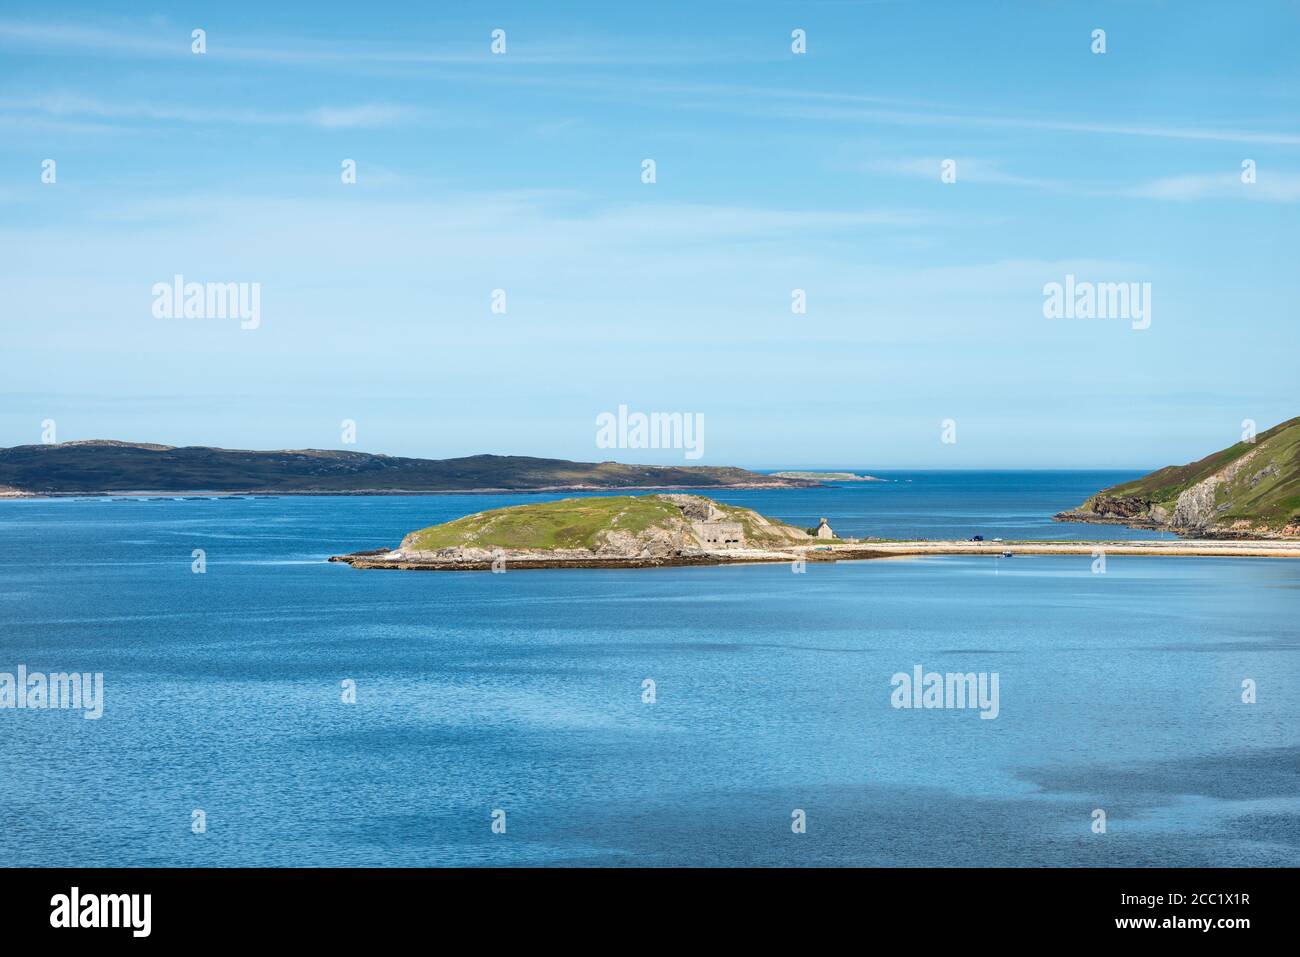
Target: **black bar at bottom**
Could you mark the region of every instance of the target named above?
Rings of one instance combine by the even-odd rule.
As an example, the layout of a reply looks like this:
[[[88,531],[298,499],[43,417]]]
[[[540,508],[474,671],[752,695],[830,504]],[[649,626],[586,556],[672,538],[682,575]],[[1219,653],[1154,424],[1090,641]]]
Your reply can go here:
[[[30,937],[72,943],[157,941],[162,943],[399,941],[428,930],[454,928],[498,943],[504,934],[544,940],[562,924],[570,941],[618,925],[631,934],[661,935],[669,927],[697,924],[734,941],[765,936],[775,922],[791,933],[803,920],[850,929],[858,936],[911,927],[926,944],[947,939],[998,941],[1095,938],[1187,940],[1194,936],[1226,945],[1284,935],[1294,926],[1295,869],[958,869],[607,870],[283,869],[0,869],[0,927],[7,945]]]

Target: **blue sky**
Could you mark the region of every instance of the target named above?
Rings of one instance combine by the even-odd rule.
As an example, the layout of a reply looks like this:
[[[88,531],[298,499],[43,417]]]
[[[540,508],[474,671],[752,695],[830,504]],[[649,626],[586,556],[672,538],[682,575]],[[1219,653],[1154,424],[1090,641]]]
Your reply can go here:
[[[1296,274],[1300,203],[1300,8],[1294,3],[900,3],[466,3],[359,5],[65,3],[0,14],[0,278],[4,307],[0,446],[40,442],[42,420],[55,420],[59,439],[112,438],[235,447],[340,447],[341,420],[357,422],[357,450],[438,457],[486,452],[682,463],[682,451],[596,449],[595,416],[618,408],[703,414],[705,464],[884,468],[1149,467],[1189,460],[1237,440],[1244,418],[1266,427],[1298,413]],[[153,318],[151,288],[179,273],[191,281],[261,283],[261,324]],[[1043,286],[1070,274],[1087,281],[1151,283],[1151,323],[1043,318]],[[492,289],[506,290],[507,314],[490,312]],[[790,312],[794,288],[807,290],[807,314]],[[492,30],[506,30],[506,54],[490,53]],[[206,30],[207,53],[191,53],[192,29]],[[356,160],[357,183],[340,182],[342,160]],[[791,53],[793,29],[807,31],[807,53]],[[41,183],[42,160],[56,160],[57,182]],[[942,420],[956,420],[957,442],[941,442]],[[958,181],[941,183],[940,162],[952,158]],[[1106,30],[1106,53],[1090,52],[1095,28]],[[641,182],[643,159],[655,159],[656,183]],[[1256,161],[1257,182],[1240,182],[1245,159]]]

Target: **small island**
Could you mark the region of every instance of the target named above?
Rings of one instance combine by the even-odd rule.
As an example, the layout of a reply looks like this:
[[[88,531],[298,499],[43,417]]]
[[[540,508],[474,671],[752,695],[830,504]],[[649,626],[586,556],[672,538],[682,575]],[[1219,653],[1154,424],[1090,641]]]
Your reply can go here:
[[[780,479],[825,482],[884,482],[888,480],[869,475],[860,475],[849,472],[790,471],[772,472],[771,477]]]
[[[495,568],[589,567],[624,568],[831,559],[831,545],[853,550],[854,542],[837,538],[826,519],[808,531],[767,517],[749,509],[724,504],[693,494],[655,494],[577,498],[489,510],[407,534],[397,549],[381,549],[330,558],[360,568],[448,570],[478,570]],[[852,557],[841,550],[837,557]]]

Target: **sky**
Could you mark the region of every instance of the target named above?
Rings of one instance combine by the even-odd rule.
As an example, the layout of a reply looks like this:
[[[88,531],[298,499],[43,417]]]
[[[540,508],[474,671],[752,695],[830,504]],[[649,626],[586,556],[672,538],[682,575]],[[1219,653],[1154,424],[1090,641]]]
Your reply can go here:
[[[138,2],[0,7],[0,446],[96,438],[241,448],[339,448],[430,457],[491,453],[671,464],[878,468],[1150,468],[1192,460],[1239,440],[1245,419],[1263,429],[1298,414],[1296,256],[1300,238],[1300,5],[1294,2],[824,2],[309,4]],[[595,421],[620,406],[702,419],[702,456],[688,460],[683,449],[599,448]],[[1131,283],[1149,306],[1148,318],[1046,318],[1044,287],[1071,277],[1087,283]],[[257,283],[258,319],[158,317],[158,283]]]

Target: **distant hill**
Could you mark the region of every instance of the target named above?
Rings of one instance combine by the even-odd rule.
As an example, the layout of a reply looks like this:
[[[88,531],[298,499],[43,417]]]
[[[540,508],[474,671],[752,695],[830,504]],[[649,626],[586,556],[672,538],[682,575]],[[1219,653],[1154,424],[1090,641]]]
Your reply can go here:
[[[0,493],[57,494],[95,494],[137,491],[175,492],[338,493],[364,494],[488,490],[514,491],[655,488],[793,487],[813,484],[771,477],[733,467],[628,465],[614,462],[588,463],[518,456],[481,455],[441,460],[398,457],[356,452],[307,449],[301,450],[251,451],[95,440],[0,449]]]
[[[1057,520],[1112,523],[1171,530],[1186,535],[1300,537],[1300,418],[1293,418],[1257,435],[1255,443],[1242,442],[1186,465],[1165,467],[1134,481],[1102,490],[1085,501],[1078,509],[1056,515]]]

